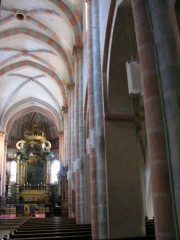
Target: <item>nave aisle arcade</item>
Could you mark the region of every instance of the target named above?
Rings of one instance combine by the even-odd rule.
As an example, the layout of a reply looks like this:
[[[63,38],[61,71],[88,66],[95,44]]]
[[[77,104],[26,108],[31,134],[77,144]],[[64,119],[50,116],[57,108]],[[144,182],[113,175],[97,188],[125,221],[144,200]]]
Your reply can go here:
[[[65,216],[79,224],[91,224],[92,239],[116,239],[127,238],[146,239],[148,222],[156,225],[150,238],[158,240],[180,240],[180,234],[180,147],[180,103],[179,99],[180,91],[180,30],[180,4],[178,0],[0,0],[1,20],[0,31],[0,206],[2,211],[12,206],[16,209],[16,215],[32,215],[42,213],[46,217]]]

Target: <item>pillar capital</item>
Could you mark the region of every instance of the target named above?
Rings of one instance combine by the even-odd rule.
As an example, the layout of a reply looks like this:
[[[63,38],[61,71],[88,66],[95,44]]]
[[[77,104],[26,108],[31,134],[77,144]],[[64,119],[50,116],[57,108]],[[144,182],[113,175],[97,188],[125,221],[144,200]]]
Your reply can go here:
[[[73,90],[75,86],[75,82],[71,81],[67,83],[67,89],[68,91],[72,91]]]
[[[62,109],[63,113],[67,113],[68,111],[68,105],[66,103],[63,107],[62,105]]]
[[[2,131],[0,131],[0,137],[4,137],[5,136],[6,132]]]
[[[80,59],[81,58],[82,58],[83,49],[83,45],[80,43],[76,43],[78,44],[74,44],[73,47],[73,53],[72,51],[74,58],[75,61]]]
[[[60,131],[59,134],[60,137],[64,135],[64,131]]]

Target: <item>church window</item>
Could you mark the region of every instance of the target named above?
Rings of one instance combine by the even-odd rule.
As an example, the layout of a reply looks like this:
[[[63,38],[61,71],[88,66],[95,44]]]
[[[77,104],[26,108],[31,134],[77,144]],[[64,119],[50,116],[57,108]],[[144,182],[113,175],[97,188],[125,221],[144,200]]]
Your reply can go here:
[[[16,161],[12,161],[11,163],[10,172],[10,181],[12,182],[16,182]]]
[[[52,164],[51,165],[51,183],[56,183],[58,180],[58,173],[60,168],[60,164],[59,160],[53,160]]]

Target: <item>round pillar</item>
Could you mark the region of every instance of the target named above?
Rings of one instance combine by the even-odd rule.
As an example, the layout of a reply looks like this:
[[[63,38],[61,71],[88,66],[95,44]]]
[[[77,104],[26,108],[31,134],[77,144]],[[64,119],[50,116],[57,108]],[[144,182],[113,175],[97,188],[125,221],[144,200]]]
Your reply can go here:
[[[154,49],[151,30],[146,7],[146,1],[142,0],[132,0],[132,4],[135,28],[139,57],[142,80],[143,92],[144,98],[145,118],[147,131],[148,149],[150,162],[151,174],[151,181],[153,202],[155,222],[156,240],[175,240],[174,231],[174,225],[171,190],[170,187],[170,179],[167,158],[165,133],[164,128],[163,116],[157,71],[156,68],[156,59],[154,53]],[[154,3],[156,1],[150,1]]]
[[[87,0],[87,61],[88,67],[87,71],[88,85],[88,101],[89,121],[89,134],[91,137],[95,127],[94,112],[94,99],[93,78],[93,72],[92,51],[92,22],[91,24],[92,18],[92,5],[91,0]],[[97,199],[96,178],[96,152],[95,147],[91,142],[89,147],[90,167],[90,175],[91,195],[91,220],[92,232],[92,236],[93,240],[98,239],[98,225],[97,216],[98,218],[97,209]]]
[[[68,171],[67,175],[68,185],[68,213],[70,218],[74,217],[74,213],[72,209],[73,204],[72,193],[72,161],[73,163],[72,153],[73,149],[74,149],[72,144],[74,135],[74,126],[72,123],[74,119],[73,117],[74,91],[74,86],[75,86],[74,82],[70,82],[67,86],[68,92],[68,104],[69,108],[68,115],[68,130],[69,128],[68,135]]]
[[[147,7],[150,18],[153,28],[152,30],[156,55],[157,59],[157,64],[159,72],[159,80],[162,98],[166,136],[166,140],[167,144],[169,165],[169,171],[172,179],[172,206],[174,206],[174,216],[176,225],[176,234],[177,239],[180,239],[180,176],[179,172],[180,168],[180,147],[179,149],[180,141],[179,135],[180,133],[180,124],[179,126],[180,118],[180,101],[179,103],[180,95],[180,86],[179,82],[180,76],[180,41],[179,30],[177,22],[175,15],[174,2],[171,0],[165,0],[161,2],[147,1]]]

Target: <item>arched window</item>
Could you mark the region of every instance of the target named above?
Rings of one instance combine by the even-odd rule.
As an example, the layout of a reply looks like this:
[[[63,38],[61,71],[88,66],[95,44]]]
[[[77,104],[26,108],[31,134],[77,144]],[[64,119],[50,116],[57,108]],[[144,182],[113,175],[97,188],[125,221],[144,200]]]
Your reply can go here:
[[[59,160],[53,160],[51,166],[51,183],[54,183],[58,181],[58,179],[57,175],[59,171],[60,167],[60,163]]]
[[[16,161],[13,160],[11,163],[10,172],[10,182],[16,182]]]

